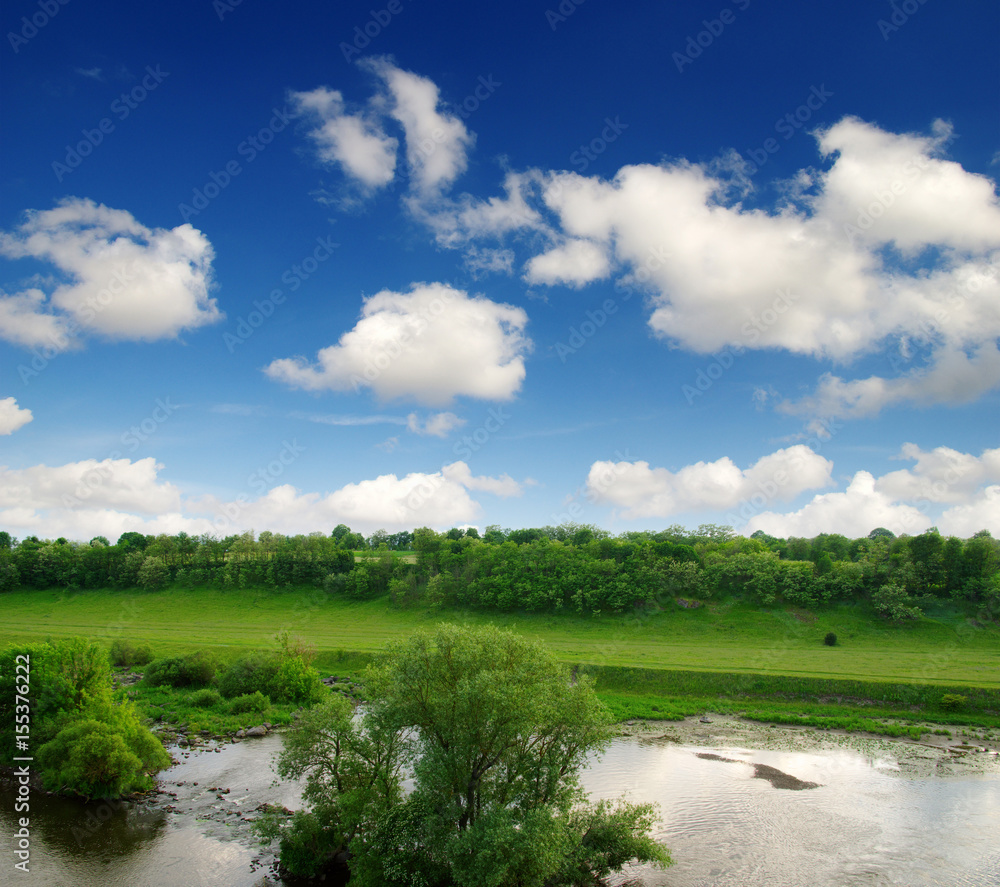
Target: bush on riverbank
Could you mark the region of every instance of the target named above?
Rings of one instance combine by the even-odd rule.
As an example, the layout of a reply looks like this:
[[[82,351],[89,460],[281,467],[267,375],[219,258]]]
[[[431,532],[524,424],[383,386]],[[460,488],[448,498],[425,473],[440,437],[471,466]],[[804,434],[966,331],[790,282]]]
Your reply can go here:
[[[14,744],[19,740],[29,745],[19,753],[36,749],[40,775],[47,790],[63,794],[77,794],[90,798],[111,798],[152,786],[152,774],[170,765],[169,757],[122,692],[113,692],[107,651],[100,644],[79,637],[50,643],[10,646],[0,654],[0,731],[5,761],[18,754]]]

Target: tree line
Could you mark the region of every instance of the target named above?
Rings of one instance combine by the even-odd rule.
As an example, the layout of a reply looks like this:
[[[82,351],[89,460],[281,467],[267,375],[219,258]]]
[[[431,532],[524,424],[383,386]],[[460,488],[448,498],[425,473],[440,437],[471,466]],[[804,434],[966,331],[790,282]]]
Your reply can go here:
[[[265,531],[225,537],[124,533],[114,545],[99,536],[87,544],[30,537],[20,542],[0,531],[0,588],[158,588],[170,584],[237,589],[312,586],[360,600],[389,594],[397,605],[415,602],[506,610],[609,613],[650,606],[670,597],[701,599],[715,595],[740,597],[766,607],[781,601],[810,608],[844,600],[868,600],[878,613],[899,621],[920,615],[922,609],[944,599],[1000,611],[1000,544],[986,529],[967,539],[942,536],[935,527],[920,535],[898,537],[882,527],[856,540],[839,534],[778,538],[759,532],[743,538],[727,527],[705,524],[692,531],[676,525],[661,531],[631,531],[613,535],[592,525],[568,524],[535,528],[456,528],[440,533],[426,527],[391,535],[382,529],[366,537],[341,524],[330,533],[288,536]]]

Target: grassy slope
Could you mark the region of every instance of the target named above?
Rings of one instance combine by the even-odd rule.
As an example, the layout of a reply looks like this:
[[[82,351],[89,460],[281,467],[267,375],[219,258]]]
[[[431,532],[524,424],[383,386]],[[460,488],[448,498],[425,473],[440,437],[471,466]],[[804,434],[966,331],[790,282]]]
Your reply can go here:
[[[356,603],[335,599],[316,589],[269,592],[171,589],[152,593],[129,591],[37,591],[6,593],[0,596],[0,642],[78,635],[107,640],[122,637],[151,646],[157,655],[203,648],[216,649],[220,654],[269,645],[276,632],[285,628],[316,646],[320,665],[332,667],[342,652],[369,653],[382,649],[386,643],[443,620],[504,625],[543,641],[559,658],[572,663],[636,666],[640,668],[794,675],[803,677],[1000,687],[1000,629],[969,630],[958,616],[927,618],[911,626],[893,627],[874,622],[857,608],[845,606],[810,614],[781,610],[765,612],[729,602],[696,610],[672,609],[644,617],[580,617],[572,615],[509,615],[391,608],[387,601]],[[821,642],[827,631],[836,631],[840,645],[826,648]]]

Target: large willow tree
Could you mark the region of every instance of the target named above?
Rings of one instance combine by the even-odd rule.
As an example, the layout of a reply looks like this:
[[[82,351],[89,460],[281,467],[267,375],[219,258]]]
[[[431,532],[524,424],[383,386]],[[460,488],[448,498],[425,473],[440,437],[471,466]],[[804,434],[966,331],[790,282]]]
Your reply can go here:
[[[264,838],[281,837],[281,863],[294,873],[314,875],[337,859],[349,863],[352,886],[493,887],[593,885],[631,860],[670,864],[669,853],[649,836],[656,813],[651,805],[588,803],[578,777],[588,760],[610,742],[612,719],[587,680],[575,681],[541,646],[507,631],[446,626],[395,645],[367,675],[368,706],[356,717],[342,699],[333,699],[306,715],[279,758],[279,772],[286,777],[305,777],[308,809],[287,820],[271,818],[260,827]],[[410,778],[411,791],[404,791],[403,779]]]

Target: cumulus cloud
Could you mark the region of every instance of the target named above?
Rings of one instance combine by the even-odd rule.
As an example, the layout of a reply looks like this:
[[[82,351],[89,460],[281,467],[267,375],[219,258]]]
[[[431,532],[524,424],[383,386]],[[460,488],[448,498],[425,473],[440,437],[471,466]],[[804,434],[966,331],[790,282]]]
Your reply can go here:
[[[1000,533],[1000,449],[987,449],[979,457],[946,447],[926,451],[908,442],[896,458],[914,462],[913,467],[894,471],[877,478],[867,471],[857,471],[845,490],[817,495],[802,508],[790,513],[762,512],[751,517],[743,531],[748,534],[760,529],[772,535],[810,537],[822,533],[840,533],[853,538],[867,535],[874,528],[883,526],[898,534],[917,534],[936,524],[942,533],[966,538],[984,528]],[[951,506],[940,512],[934,507],[941,505]]]
[[[364,62],[368,68],[381,78],[388,92],[390,114],[404,128],[407,162],[411,181],[417,194],[422,198],[435,195],[448,186],[466,169],[468,151],[476,140],[459,118],[440,109],[440,97],[438,87],[429,79],[401,69],[381,57]]]
[[[256,528],[291,534],[322,531],[344,522],[365,534],[379,528],[408,529],[421,525],[443,528],[473,521],[482,515],[482,506],[469,494],[472,490],[503,497],[521,495],[521,485],[506,474],[497,477],[475,476],[463,461],[443,466],[438,472],[413,472],[405,475],[387,474],[345,485],[329,493],[303,492],[288,484],[273,487],[255,498],[242,494],[232,499],[184,497],[176,485],[157,479],[163,466],[149,458],[131,462],[127,459],[85,460],[60,466],[39,465],[23,469],[0,468],[0,524],[17,535],[63,536],[84,541],[101,534],[114,541],[125,531],[227,535]]]
[[[475,138],[460,119],[443,108],[438,87],[429,79],[399,68],[387,58],[377,57],[358,62],[379,79],[379,89],[357,113],[347,112],[342,92],[324,86],[289,94],[299,113],[316,124],[307,134],[315,145],[320,162],[339,165],[347,175],[372,190],[387,185],[395,178],[399,140],[386,132],[387,125],[397,126],[402,130],[410,188],[409,198],[415,209],[437,198],[465,171]]]
[[[307,133],[316,146],[318,158],[326,164],[339,164],[345,172],[369,188],[378,188],[386,185],[394,179],[398,141],[385,133],[379,120],[370,114],[346,114],[342,93],[322,86],[307,92],[291,92],[290,98],[298,113],[312,121],[316,126]]]
[[[415,283],[407,294],[384,290],[365,300],[360,321],[335,344],[320,350],[314,363],[301,357],[277,359],[264,370],[271,379],[309,390],[357,391],[369,387],[382,401],[408,397],[430,406],[443,406],[459,395],[492,400],[507,400],[518,391],[525,375],[524,356],[531,342],[522,334],[528,318],[523,309],[477,297],[440,283]]]
[[[968,538],[983,529],[989,529],[993,535],[1000,535],[1000,484],[993,484],[980,491],[969,501],[946,510],[940,518],[939,527],[942,532],[964,538]]]
[[[180,490],[172,484],[159,482],[157,475],[162,466],[150,457],[133,462],[126,458],[88,459],[57,466],[38,465],[18,470],[0,466],[0,508],[58,509],[63,508],[111,509],[133,511],[143,514],[159,514],[178,510],[181,502]]]
[[[545,173],[544,204],[557,215],[561,234],[595,244],[649,290],[654,308],[648,324],[661,337],[690,350],[711,354],[731,345],[777,349],[845,363],[895,341],[927,350],[928,358],[901,377],[845,381],[832,375],[825,378],[815,396],[785,410],[829,416],[872,416],[889,404],[908,402],[924,404],[970,400],[1000,384],[1000,273],[1000,206],[993,181],[940,157],[951,128],[937,122],[932,136],[897,135],[850,116],[816,135],[823,155],[832,160],[826,172],[799,174],[799,186],[775,212],[753,209],[728,199],[732,185],[715,167],[684,162],[623,167],[611,181],[569,173]],[[559,247],[527,262],[529,280],[580,284],[608,274],[602,262],[577,264],[573,278],[558,273],[563,257]],[[557,270],[548,281],[538,270],[552,256]]]
[[[897,500],[924,501],[939,503],[966,503],[984,484],[1000,482],[1000,448],[986,450],[978,457],[943,446],[930,451],[923,451],[916,444],[906,443],[902,448],[898,459],[916,462],[912,469],[902,469],[883,476],[876,482],[876,489]]]
[[[390,117],[404,129],[411,188],[403,202],[443,246],[467,249],[472,270],[512,272],[510,238],[528,249],[522,272],[529,284],[581,286],[613,275],[649,293],[651,330],[670,344],[703,354],[734,346],[779,350],[846,365],[869,353],[893,348],[922,355],[898,372],[857,379],[827,374],[810,397],[775,404],[785,412],[830,418],[872,416],[892,405],[953,403],[975,399],[1000,385],[1000,204],[993,179],[968,171],[945,155],[953,130],[945,121],[934,121],[928,134],[890,132],[851,115],[814,133],[822,166],[800,170],[784,183],[782,199],[770,209],[751,204],[755,191],[745,172],[745,162],[732,150],[704,164],[681,159],[625,166],[610,180],[566,171],[506,170],[502,195],[488,198],[451,194],[451,186],[465,169],[473,138],[460,120],[442,111],[436,84],[381,58],[364,62],[385,87],[370,103],[370,113]],[[491,255],[477,241],[507,240]]]
[[[612,505],[623,509],[624,518],[663,517],[694,511],[732,509],[757,497],[789,501],[804,491],[830,485],[833,464],[804,445],[796,445],[767,455],[743,471],[728,456],[710,463],[699,462],[674,472],[664,468],[651,468],[646,461],[626,462],[599,461],[592,464],[587,480],[588,498],[597,503]]]
[[[875,527],[885,527],[898,535],[920,533],[931,525],[930,519],[915,506],[898,502],[890,495],[876,489],[876,480],[870,472],[858,471],[845,491],[818,495],[802,509],[784,515],[769,511],[753,517],[743,531],[748,535],[758,530],[780,537],[796,536],[812,537],[822,533],[837,533],[853,538],[865,536]]]
[[[33,417],[31,410],[19,407],[16,398],[12,397],[0,398],[0,435],[9,435],[31,421]]]
[[[213,249],[205,235],[187,223],[172,229],[150,229],[140,224],[130,213],[78,198],[66,198],[49,211],[29,211],[25,222],[13,232],[0,234],[0,253],[11,258],[27,257],[49,262],[63,277],[47,295],[38,288],[0,296],[0,337],[24,346],[46,345],[59,351],[69,347],[72,333],[89,333],[122,340],[150,340],[175,337],[182,331],[218,321],[223,316],[208,293],[212,284]]]
[[[611,267],[606,248],[586,239],[573,239],[544,253],[534,257],[527,263],[525,277],[529,283],[550,285],[557,284],[564,284],[577,287],[605,277],[609,274]]]

